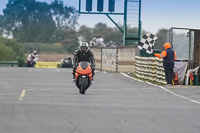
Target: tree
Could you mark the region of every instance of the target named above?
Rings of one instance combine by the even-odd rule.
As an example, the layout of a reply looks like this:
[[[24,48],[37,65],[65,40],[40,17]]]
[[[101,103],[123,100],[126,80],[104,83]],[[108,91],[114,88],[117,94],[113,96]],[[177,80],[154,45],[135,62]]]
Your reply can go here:
[[[7,34],[11,35],[18,40],[22,42],[48,42],[53,41],[55,42],[59,40],[52,39],[50,38],[54,38],[55,34],[59,32],[55,31],[60,31],[66,27],[69,26],[73,26],[77,23],[77,19],[78,15],[76,10],[74,8],[66,6],[63,5],[62,1],[58,0],[54,0],[51,4],[47,4],[46,2],[38,2],[35,0],[9,0],[8,4],[6,5],[6,9],[3,10],[4,15],[0,17],[0,20],[3,20],[2,24],[0,24],[0,32],[5,31],[8,33]]]
[[[16,40],[12,39],[6,39],[0,36],[0,60],[6,61],[9,60],[7,61],[13,60],[17,60],[18,58],[22,58],[24,57],[23,52],[22,46],[19,43],[18,44]]]
[[[93,33],[97,35],[101,33],[104,33],[107,28],[108,28],[106,24],[104,23],[98,23],[94,26],[93,31]]]
[[[16,60],[15,56],[16,58],[15,52],[12,50],[13,49],[5,45],[0,43],[0,61],[11,61]]]
[[[64,30],[66,26],[69,26],[75,28],[73,27],[77,24],[78,12],[74,9],[76,8],[74,8],[70,6],[71,7],[64,6],[62,1],[60,0],[54,0],[50,5],[50,10],[54,20],[56,24],[57,29],[60,30],[64,28]],[[67,19],[68,21],[65,20]]]
[[[93,33],[93,29],[88,27],[85,25],[84,25],[80,27],[78,31],[78,35],[81,39],[79,40],[84,41],[89,43],[92,38],[94,37]]]
[[[100,35],[104,38],[104,42],[105,44],[110,46],[111,45],[115,45],[119,46],[122,45],[123,33],[122,35],[121,31],[118,30],[120,29],[108,27],[105,23],[99,23],[95,25],[93,29],[93,35],[97,37],[99,35]]]
[[[3,21],[4,23],[3,19],[4,19],[3,15],[0,15],[0,36],[4,35],[3,34]]]
[[[160,29],[156,35],[158,38],[159,39],[155,42],[154,49],[160,49],[161,51],[165,49],[164,48],[163,46],[167,41],[168,30],[166,29]]]
[[[117,28],[113,28],[107,27],[109,28],[106,28],[104,32],[101,34],[104,38],[104,43],[105,41],[106,45],[111,46],[121,46],[123,42],[123,33]]]
[[[78,41],[79,41],[78,37],[78,33],[72,28],[68,28],[63,31],[63,37],[62,42],[61,42],[63,47],[69,52],[71,53],[75,53],[73,52],[78,48],[79,44]]]

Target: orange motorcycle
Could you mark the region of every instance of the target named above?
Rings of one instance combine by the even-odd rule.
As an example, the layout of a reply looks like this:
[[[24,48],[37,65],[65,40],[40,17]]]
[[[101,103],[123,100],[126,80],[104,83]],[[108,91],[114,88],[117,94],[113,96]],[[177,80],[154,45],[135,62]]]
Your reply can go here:
[[[90,66],[90,64],[91,63],[87,62],[82,61],[84,62],[80,62],[76,70],[75,75],[75,83],[76,85],[79,89],[80,94],[85,94],[85,91],[90,87],[92,79],[92,70]]]

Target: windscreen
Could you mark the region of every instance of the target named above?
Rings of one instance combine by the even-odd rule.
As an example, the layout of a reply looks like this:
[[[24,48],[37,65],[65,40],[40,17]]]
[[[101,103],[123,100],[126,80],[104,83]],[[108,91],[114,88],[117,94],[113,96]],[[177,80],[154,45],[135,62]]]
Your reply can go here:
[[[82,69],[86,69],[88,67],[89,63],[87,62],[80,62],[80,67],[81,65]]]

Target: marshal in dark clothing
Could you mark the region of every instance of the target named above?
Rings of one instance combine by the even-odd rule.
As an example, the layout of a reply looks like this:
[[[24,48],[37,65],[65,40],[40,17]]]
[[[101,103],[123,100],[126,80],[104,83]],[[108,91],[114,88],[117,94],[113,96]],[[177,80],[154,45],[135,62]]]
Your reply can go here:
[[[166,43],[163,45],[165,48],[165,50],[160,54],[153,54],[156,56],[160,58],[160,59],[163,58],[163,65],[165,72],[165,77],[168,85],[171,85],[172,83],[172,77],[174,65],[174,60],[178,59],[177,58],[176,53],[171,47],[170,43]]]
[[[175,51],[170,48],[169,48],[165,50],[167,53],[167,57],[166,55],[163,59],[163,65],[165,69],[173,69],[174,67],[174,55]]]

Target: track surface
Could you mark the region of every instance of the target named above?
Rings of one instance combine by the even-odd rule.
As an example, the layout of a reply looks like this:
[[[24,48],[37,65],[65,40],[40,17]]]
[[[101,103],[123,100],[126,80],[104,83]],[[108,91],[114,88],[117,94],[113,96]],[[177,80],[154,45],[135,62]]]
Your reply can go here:
[[[200,133],[200,105],[178,97],[167,92],[157,87],[132,80],[118,73],[108,73],[98,72],[95,76],[95,84],[88,89],[85,95],[80,95],[75,85],[71,83],[71,69],[51,69],[29,68],[0,68],[0,133]]]

